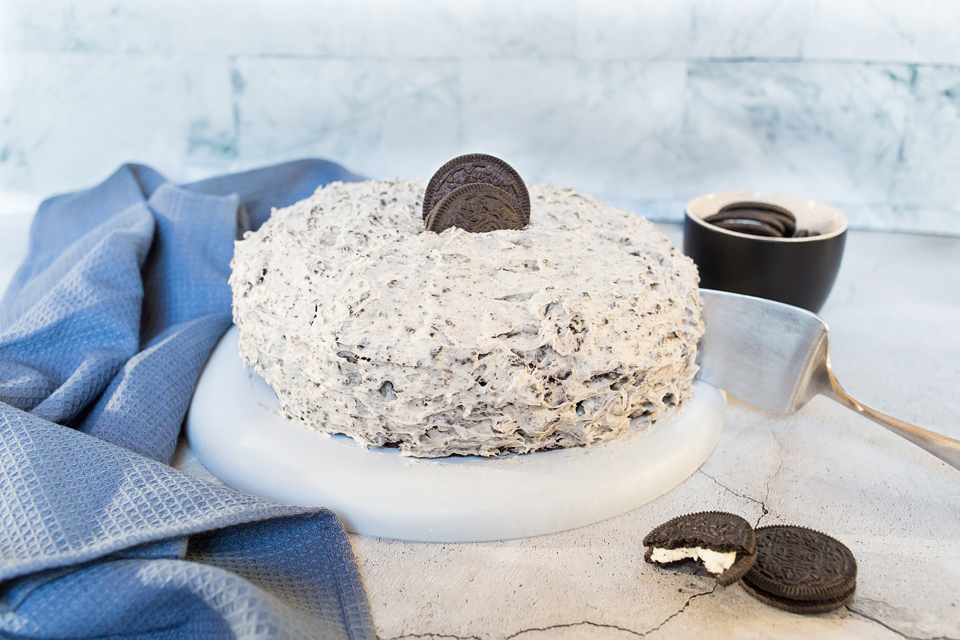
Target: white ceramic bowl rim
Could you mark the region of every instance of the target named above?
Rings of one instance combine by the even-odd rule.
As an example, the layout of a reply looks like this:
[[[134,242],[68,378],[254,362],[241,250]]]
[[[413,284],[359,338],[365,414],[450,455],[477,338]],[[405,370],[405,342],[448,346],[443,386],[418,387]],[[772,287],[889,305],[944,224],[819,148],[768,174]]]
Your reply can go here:
[[[713,231],[739,237],[755,240],[777,242],[815,242],[839,236],[847,230],[848,224],[846,217],[837,210],[825,204],[802,197],[766,191],[729,191],[713,193],[697,197],[689,202],[686,207],[686,215],[696,223]],[[798,229],[806,229],[819,235],[791,238],[782,238],[759,236],[733,231],[708,223],[704,220],[728,205],[741,202],[746,203],[752,202],[772,205],[788,210],[796,219]]]

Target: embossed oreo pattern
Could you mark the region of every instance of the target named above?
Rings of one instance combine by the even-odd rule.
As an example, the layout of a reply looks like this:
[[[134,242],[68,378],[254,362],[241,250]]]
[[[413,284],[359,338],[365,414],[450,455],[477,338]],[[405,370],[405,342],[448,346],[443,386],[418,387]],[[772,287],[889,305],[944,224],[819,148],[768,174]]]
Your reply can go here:
[[[757,589],[781,598],[804,601],[823,601],[841,598],[852,594],[856,579],[857,567],[855,559],[851,551],[839,541],[825,534],[801,527],[776,525],[756,529],[757,560],[750,572],[744,576],[744,580]]]
[[[485,183],[475,183],[462,186],[449,193],[434,209],[426,221],[426,229],[437,233],[454,226],[476,233],[507,229],[519,230],[526,226],[520,208],[516,200],[506,191]]]
[[[724,512],[698,512],[677,517],[653,529],[643,540],[644,546],[671,549],[686,547],[706,547],[719,552],[737,551],[741,553],[752,554],[756,551],[756,546],[753,528],[746,520],[737,515]]]
[[[441,167],[430,180],[425,192],[422,213],[425,220],[446,196],[458,188],[468,184],[480,183],[493,185],[509,193],[517,201],[522,217],[522,227],[529,223],[530,213],[530,199],[526,186],[519,174],[507,163],[493,156],[482,154],[469,154],[452,159]]]

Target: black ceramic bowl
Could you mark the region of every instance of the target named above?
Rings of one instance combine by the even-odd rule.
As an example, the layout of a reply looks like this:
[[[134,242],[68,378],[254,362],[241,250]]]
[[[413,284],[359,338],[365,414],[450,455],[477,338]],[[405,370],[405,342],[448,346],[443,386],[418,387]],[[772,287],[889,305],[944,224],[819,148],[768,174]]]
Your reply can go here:
[[[735,191],[710,194],[696,198],[687,204],[684,228],[684,252],[694,260],[700,271],[700,286],[770,299],[818,312],[828,297],[840,268],[847,228],[847,220],[840,212],[824,204],[800,197],[768,192]],[[724,228],[704,221],[721,211],[752,204],[757,208],[789,212],[795,218],[797,231],[815,234],[805,237],[765,237]]]

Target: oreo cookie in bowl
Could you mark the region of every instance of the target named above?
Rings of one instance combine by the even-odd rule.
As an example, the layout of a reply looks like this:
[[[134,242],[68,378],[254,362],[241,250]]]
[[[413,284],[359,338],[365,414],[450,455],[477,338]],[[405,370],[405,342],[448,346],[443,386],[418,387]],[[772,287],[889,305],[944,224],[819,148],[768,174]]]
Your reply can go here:
[[[730,191],[701,196],[687,203],[684,227],[684,251],[699,267],[701,287],[726,291],[770,299],[818,312],[828,297],[840,268],[847,228],[847,220],[839,211],[827,205],[802,197],[764,191]]]

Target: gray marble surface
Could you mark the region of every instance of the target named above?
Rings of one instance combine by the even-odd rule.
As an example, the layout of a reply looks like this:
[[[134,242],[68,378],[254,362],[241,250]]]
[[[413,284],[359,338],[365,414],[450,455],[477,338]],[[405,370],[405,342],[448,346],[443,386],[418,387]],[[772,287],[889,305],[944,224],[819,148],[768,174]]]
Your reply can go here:
[[[707,0],[543,0],[455,3],[442,0],[248,1],[227,10],[221,1],[0,0],[0,192],[52,193],[98,183],[124,161],[146,162],[178,182],[310,155],[330,158],[373,178],[429,176],[448,159],[462,153],[483,151],[505,157],[529,181],[570,186],[656,219],[680,221],[685,201],[706,192],[761,189],[800,194],[840,207],[856,227],[960,235],[960,52],[956,35],[960,6],[955,0],[843,0],[752,0],[744,3]]]
[[[774,416],[730,398],[721,442],[702,468],[677,488],[649,504],[617,518],[560,534],[496,543],[452,544],[411,543],[350,536],[369,595],[378,634],[383,638],[569,639],[811,637],[850,638],[960,638],[960,472],[826,398],[816,398],[793,417]],[[857,231],[850,234],[838,281],[822,314],[832,329],[833,366],[839,379],[856,399],[903,419],[960,440],[960,239]],[[857,557],[859,572],[856,596],[848,606],[828,614],[800,616],[773,609],[751,598],[737,585],[719,589],[713,579],[693,570],[662,570],[644,563],[641,539],[654,525],[685,512],[720,509],[739,513],[755,524],[791,523],[818,529],[842,540]],[[4,288],[25,252],[29,215],[0,215],[0,288]],[[680,227],[666,224],[662,228],[679,244]]]
[[[960,472],[827,398],[818,397],[792,417],[772,416],[730,397],[723,437],[702,469],[673,491],[634,512],[588,527],[533,539],[478,544],[422,544],[353,537],[353,543],[369,593],[379,634],[384,638],[567,639],[810,637],[853,638],[960,638]],[[898,234],[852,232],[837,283],[822,313],[832,331],[833,366],[839,379],[858,401],[960,440],[960,239]],[[751,598],[737,585],[718,589],[713,579],[691,571],[667,571],[644,564],[641,540],[652,527],[676,515],[699,510],[730,510],[757,524],[796,524],[824,531],[849,545],[859,563],[857,594],[848,606],[828,614],[801,616],[773,609]],[[669,226],[667,232],[679,241],[679,227]]]

